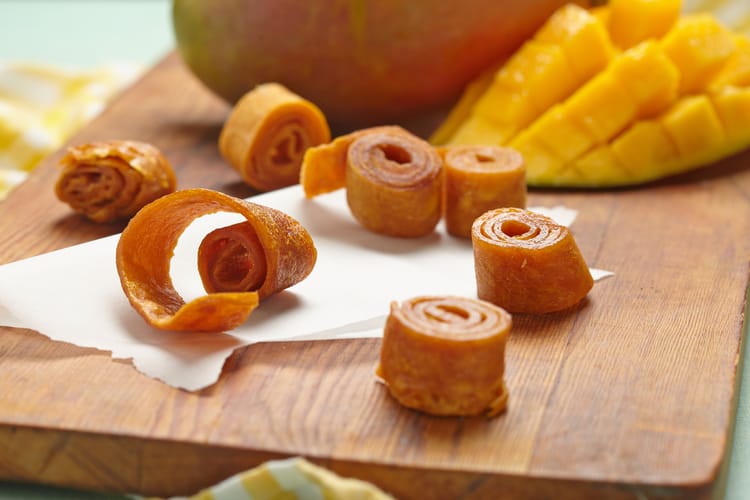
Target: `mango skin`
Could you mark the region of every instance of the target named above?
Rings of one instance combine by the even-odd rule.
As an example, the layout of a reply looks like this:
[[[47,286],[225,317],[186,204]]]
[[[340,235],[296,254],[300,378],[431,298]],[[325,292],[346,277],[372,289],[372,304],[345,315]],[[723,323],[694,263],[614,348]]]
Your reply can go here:
[[[230,103],[235,103],[241,96],[260,83],[277,82],[318,105],[334,128],[344,130],[385,123],[394,123],[450,105],[459,95],[466,84],[492,63],[510,54],[544,22],[566,0],[462,0],[330,0],[323,2],[302,0],[172,0],[172,19],[177,50],[188,67],[204,85]]]

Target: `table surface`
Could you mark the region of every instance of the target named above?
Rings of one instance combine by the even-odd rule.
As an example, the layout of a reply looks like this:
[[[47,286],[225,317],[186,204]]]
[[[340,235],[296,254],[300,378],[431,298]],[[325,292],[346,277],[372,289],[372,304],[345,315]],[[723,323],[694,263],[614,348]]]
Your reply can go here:
[[[115,62],[139,63],[146,68],[160,59],[174,47],[170,16],[170,0],[0,0],[0,62],[35,62],[84,69]],[[735,430],[729,457],[730,461],[725,498],[729,500],[748,498],[750,490],[750,369],[743,373]],[[22,498],[38,499],[65,498],[101,499],[114,497],[95,493],[65,490],[34,485],[0,483],[0,500]]]

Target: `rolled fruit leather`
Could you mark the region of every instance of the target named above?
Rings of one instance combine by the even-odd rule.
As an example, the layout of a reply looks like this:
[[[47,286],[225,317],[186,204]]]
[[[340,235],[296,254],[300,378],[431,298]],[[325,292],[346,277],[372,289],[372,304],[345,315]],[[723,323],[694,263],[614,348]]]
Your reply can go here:
[[[501,208],[488,211],[476,219],[472,228],[472,236],[477,294],[479,298],[493,303],[512,313],[547,313],[567,309],[579,303],[593,287],[593,278],[572,234],[567,227],[557,224],[550,218],[524,209],[512,208]]]
[[[166,194],[174,192],[176,188],[176,178],[170,163],[155,146],[143,142],[127,140],[109,140],[83,144],[69,148],[60,162],[62,168],[55,186],[55,193],[59,200],[67,204],[75,211],[84,215],[94,222],[105,223],[131,217],[145,205]]]
[[[346,196],[348,205],[353,216],[361,225],[371,231],[388,236],[409,238],[425,236],[434,230],[442,215],[442,162],[436,150],[427,142],[409,133],[398,133],[391,130],[385,130],[364,134],[353,141],[347,152],[346,179]]]
[[[434,415],[453,416],[497,415],[507,409],[508,393],[504,382],[505,346],[512,323],[511,315],[501,308],[482,300],[452,296],[419,296],[400,303],[393,302],[385,326],[377,375],[382,378],[390,394],[403,406]]]
[[[116,250],[116,264],[122,287],[132,306],[151,326],[164,330],[217,332],[230,330],[240,325],[258,305],[261,299],[296,284],[307,277],[315,265],[317,254],[312,238],[300,223],[281,211],[206,189],[197,188],[179,191],[161,198],[143,208],[129,223],[121,235]],[[204,267],[211,271],[220,270],[219,289],[186,303],[174,287],[170,275],[170,261],[181,234],[197,218],[214,212],[230,212],[242,214],[248,221],[224,229],[220,234],[232,249],[228,254],[232,264],[198,262],[199,268]],[[266,273],[247,290],[225,288],[220,284],[241,282],[249,266],[238,262],[237,257],[252,257],[259,252]],[[234,239],[238,231],[243,235],[251,233],[258,244],[243,248],[244,236]],[[215,251],[212,258],[223,259],[227,254]]]
[[[257,86],[242,97],[233,108],[219,136],[219,151],[226,161],[236,169],[247,184],[259,191],[269,191],[299,183],[300,169],[305,151],[309,148],[330,141],[330,128],[321,110],[314,104],[290,91],[278,83],[265,83]]]
[[[444,210],[446,229],[452,235],[470,239],[472,224],[477,217],[489,210],[502,207],[526,208],[527,192],[525,177],[525,166],[523,158],[516,150],[507,147],[483,146],[449,146],[440,150],[444,163]]]

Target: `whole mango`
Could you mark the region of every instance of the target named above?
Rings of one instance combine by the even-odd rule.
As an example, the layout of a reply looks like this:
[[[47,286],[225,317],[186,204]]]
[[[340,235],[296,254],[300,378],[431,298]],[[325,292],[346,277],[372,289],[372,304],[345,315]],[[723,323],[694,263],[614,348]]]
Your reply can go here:
[[[299,0],[174,0],[172,14],[177,49],[187,66],[212,91],[232,103],[259,83],[277,82],[318,105],[335,128],[346,129],[402,120],[450,104],[481,70],[511,53],[546,20],[565,0]]]

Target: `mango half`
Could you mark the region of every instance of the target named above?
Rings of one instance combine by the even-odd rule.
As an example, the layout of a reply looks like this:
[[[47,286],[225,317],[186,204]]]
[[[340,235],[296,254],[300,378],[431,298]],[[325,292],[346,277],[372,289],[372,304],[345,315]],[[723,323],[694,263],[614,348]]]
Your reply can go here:
[[[462,100],[463,120],[447,120],[431,138],[434,143],[505,145],[516,149],[525,157],[529,186],[598,188],[641,184],[708,165],[750,147],[750,38],[734,32],[709,13],[680,13],[681,6],[678,0],[611,0],[606,6],[588,10],[573,6],[564,6],[551,16],[545,25],[490,78],[485,76],[485,89],[472,101]],[[533,49],[551,28],[565,35],[548,41],[547,54],[566,54],[569,71],[540,71],[538,63],[533,69]],[[585,45],[571,43],[581,34],[582,19],[604,36],[588,37]],[[589,61],[597,70],[584,77],[572,70],[572,61]],[[534,82],[512,88],[502,81],[507,68],[516,68],[514,81]],[[527,111],[523,115],[515,109],[523,105]],[[561,13],[575,11],[576,17]],[[498,103],[493,110],[486,103]]]

